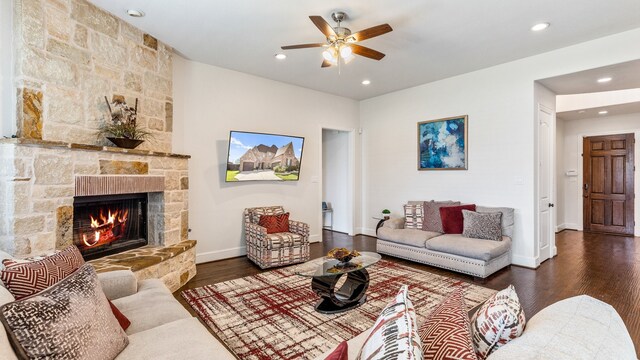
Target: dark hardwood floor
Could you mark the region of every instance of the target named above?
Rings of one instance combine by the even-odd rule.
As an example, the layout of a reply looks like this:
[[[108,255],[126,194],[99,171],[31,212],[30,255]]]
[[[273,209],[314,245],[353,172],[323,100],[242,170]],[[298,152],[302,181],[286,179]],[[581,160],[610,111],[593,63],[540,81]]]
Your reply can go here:
[[[564,231],[556,235],[556,245],[558,249],[558,256],[546,261],[536,270],[514,266],[503,269],[477,285],[499,290],[510,284],[514,285],[525,310],[525,314],[529,318],[545,307],[557,301],[577,295],[586,294],[611,304],[622,317],[640,354],[640,238],[601,235],[572,231]],[[182,290],[193,288],[255,274],[263,272],[245,257],[240,257],[197,265],[196,276],[174,295],[194,315],[193,311],[179,295]],[[376,238],[360,235],[352,237],[344,234],[324,230],[322,243],[311,244],[311,258],[321,257],[330,249],[336,247],[344,247],[367,251],[376,251]],[[383,257],[409,266],[445,276],[457,278],[470,282],[474,281],[473,277],[392,257]]]

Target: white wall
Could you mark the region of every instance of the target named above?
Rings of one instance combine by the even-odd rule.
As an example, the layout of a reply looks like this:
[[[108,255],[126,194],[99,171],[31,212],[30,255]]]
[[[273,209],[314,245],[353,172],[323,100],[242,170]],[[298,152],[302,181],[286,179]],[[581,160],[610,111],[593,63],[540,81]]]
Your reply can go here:
[[[640,47],[630,45],[640,43],[640,29],[622,33],[497,66],[362,101],[360,105],[361,125],[363,129],[362,214],[363,232],[373,235],[376,221],[371,218],[385,207],[391,209],[397,217],[401,212],[402,204],[410,199],[453,199],[485,205],[509,206],[516,209],[516,225],[513,248],[513,263],[533,267],[537,266],[534,217],[536,144],[534,113],[534,80],[541,79],[640,58]],[[460,115],[469,114],[469,171],[417,171],[416,123],[420,121]]]
[[[565,182],[568,178],[565,174],[565,158],[564,154],[565,150],[565,129],[564,122],[560,119],[556,119],[556,183],[555,181],[556,189],[556,208],[555,206],[556,214],[556,231],[560,231],[566,228],[565,223]]]
[[[628,133],[635,133],[636,142],[635,151],[635,163],[636,169],[640,169],[640,125],[640,113],[615,116],[603,116],[596,118],[564,121],[564,150],[562,154],[564,159],[564,166],[563,173],[570,170],[578,171],[578,177],[561,177],[564,189],[564,211],[563,226],[570,229],[583,230],[583,201],[581,188],[583,179],[582,147],[582,137],[589,136]],[[640,196],[636,196],[635,203],[635,235],[640,237]],[[636,170],[635,177],[635,190],[637,194],[640,190],[640,174]]]
[[[344,131],[323,129],[322,134],[322,145],[323,151],[322,156],[323,170],[322,174],[323,178],[323,201],[329,202],[333,210],[333,230],[348,233],[352,233],[351,216],[351,211],[349,201],[348,187],[349,181],[349,133]],[[330,215],[326,214],[325,225],[330,225]]]
[[[16,96],[12,90],[11,78],[12,80],[12,18],[12,7],[13,1],[0,1],[0,137],[13,135],[16,131],[14,117],[11,115],[14,114],[13,99]]]
[[[640,101],[640,88],[635,89],[629,89],[591,93],[560,95],[557,96],[557,112],[561,112],[579,110],[607,106],[625,104]]]
[[[175,56],[174,61],[174,152],[193,155],[189,163],[190,183],[189,215],[192,232],[189,237],[199,241],[197,248],[197,261],[202,262],[246,254],[242,235],[242,212],[245,207],[273,205],[283,205],[291,214],[292,219],[307,222],[311,227],[311,241],[321,241],[321,205],[322,191],[319,177],[322,171],[321,156],[321,128],[357,129],[359,121],[358,113],[359,109],[356,101],[241,73],[191,61]],[[238,130],[305,136],[301,173],[299,182],[271,183],[224,183],[229,131]],[[357,138],[355,149],[360,149]],[[361,157],[358,150],[354,157]]]

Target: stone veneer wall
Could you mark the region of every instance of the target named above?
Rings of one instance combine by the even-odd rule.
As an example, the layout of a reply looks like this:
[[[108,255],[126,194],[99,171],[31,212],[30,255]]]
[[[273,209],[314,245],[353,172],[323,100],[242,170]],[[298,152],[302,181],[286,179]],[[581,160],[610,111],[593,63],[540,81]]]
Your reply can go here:
[[[72,243],[73,205],[76,175],[104,175],[165,176],[164,192],[151,193],[149,197],[149,226],[150,244],[167,246],[176,244],[188,238],[188,157],[184,156],[111,148],[90,147],[81,145],[13,139],[0,141],[0,239],[0,249],[17,257],[23,257],[45,253],[65,247]]]
[[[14,0],[14,42],[15,66],[14,82],[17,93],[17,137],[22,138],[39,139],[74,143],[107,145],[109,140],[97,138],[96,129],[110,116],[104,97],[122,96],[133,106],[135,98],[139,99],[138,122],[154,134],[156,141],[143,143],[140,148],[171,153],[171,136],[173,124],[172,83],[172,49],[127,23],[83,0]]]

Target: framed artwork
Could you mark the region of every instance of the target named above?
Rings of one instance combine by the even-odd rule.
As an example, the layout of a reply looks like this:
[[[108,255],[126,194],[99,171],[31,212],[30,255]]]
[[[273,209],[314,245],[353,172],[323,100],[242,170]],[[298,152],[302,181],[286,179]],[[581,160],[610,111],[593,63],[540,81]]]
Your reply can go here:
[[[418,123],[418,170],[468,170],[468,115],[460,116],[426,121]]]

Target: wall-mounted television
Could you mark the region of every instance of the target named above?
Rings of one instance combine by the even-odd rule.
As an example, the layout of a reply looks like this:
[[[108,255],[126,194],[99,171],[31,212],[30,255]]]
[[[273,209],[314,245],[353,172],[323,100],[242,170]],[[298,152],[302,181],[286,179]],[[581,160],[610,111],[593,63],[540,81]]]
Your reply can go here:
[[[299,181],[304,141],[303,137],[275,134],[235,131],[230,131],[226,173],[226,182],[261,181]]]

